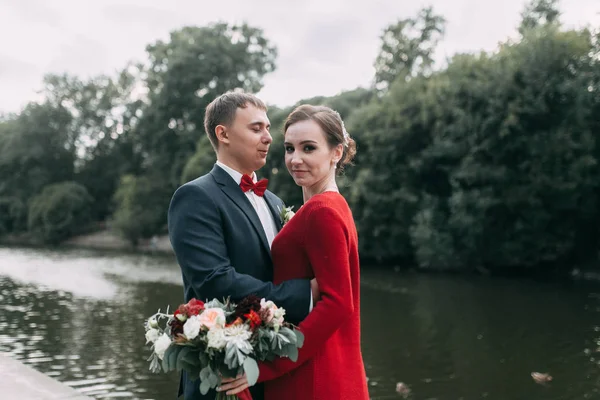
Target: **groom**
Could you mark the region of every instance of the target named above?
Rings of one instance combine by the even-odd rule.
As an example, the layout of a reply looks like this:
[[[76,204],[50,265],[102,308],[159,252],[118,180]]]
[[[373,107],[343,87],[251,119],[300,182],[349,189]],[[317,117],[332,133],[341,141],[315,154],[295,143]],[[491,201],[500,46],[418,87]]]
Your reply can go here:
[[[201,300],[230,297],[235,302],[250,294],[273,301],[279,306],[285,308],[288,321],[297,324],[308,315],[318,295],[317,281],[301,280],[291,280],[278,285],[272,284],[273,270],[270,249],[274,237],[282,226],[277,207],[284,207],[283,201],[266,189],[266,180],[257,182],[255,171],[264,166],[272,138],[269,132],[270,123],[266,113],[267,108],[261,100],[250,94],[237,92],[228,92],[218,97],[208,105],[204,119],[205,130],[217,155],[217,162],[211,172],[181,186],[173,195],[168,212],[168,227],[170,240],[182,273],[186,303],[193,297]],[[215,399],[214,390],[203,396],[199,393],[199,381],[183,373],[178,394],[186,400]],[[253,399],[263,399],[263,387],[259,385],[251,388]]]

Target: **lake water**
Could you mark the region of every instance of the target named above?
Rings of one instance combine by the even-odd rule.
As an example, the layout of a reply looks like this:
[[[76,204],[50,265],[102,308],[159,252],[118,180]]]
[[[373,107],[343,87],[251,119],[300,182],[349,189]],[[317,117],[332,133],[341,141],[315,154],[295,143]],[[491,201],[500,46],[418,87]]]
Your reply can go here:
[[[411,388],[411,399],[575,400],[600,398],[600,286],[570,282],[541,282],[483,277],[467,277],[402,273],[364,267],[362,273],[362,309],[363,351],[371,399],[400,399],[395,390],[396,382],[403,382]],[[148,371],[149,350],[145,347],[143,320],[160,308],[181,303],[182,293],[179,269],[172,257],[110,253],[86,250],[47,250],[20,248],[0,248],[0,351],[27,364],[93,398],[175,399],[178,380],[177,374],[153,374]],[[547,385],[535,384],[530,374],[535,371],[550,374],[554,379]]]

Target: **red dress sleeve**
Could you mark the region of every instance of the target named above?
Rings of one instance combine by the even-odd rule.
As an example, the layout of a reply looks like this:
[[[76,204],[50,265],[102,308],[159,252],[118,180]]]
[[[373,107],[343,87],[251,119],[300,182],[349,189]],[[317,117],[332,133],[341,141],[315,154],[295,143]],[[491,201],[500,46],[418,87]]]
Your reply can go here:
[[[312,311],[298,327],[305,337],[304,345],[299,351],[298,361],[294,362],[287,358],[277,358],[271,362],[259,362],[259,382],[275,379],[284,374],[298,367],[311,358],[352,314],[354,310],[350,271],[349,250],[349,234],[347,225],[337,211],[329,206],[319,205],[308,212],[304,246],[318,283],[322,299],[316,303]]]

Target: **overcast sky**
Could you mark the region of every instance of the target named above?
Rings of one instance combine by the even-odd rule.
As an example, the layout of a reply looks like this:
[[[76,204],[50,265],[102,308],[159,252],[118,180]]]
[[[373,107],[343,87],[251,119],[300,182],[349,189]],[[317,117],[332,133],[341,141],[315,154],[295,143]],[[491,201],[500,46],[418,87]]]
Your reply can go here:
[[[0,0],[0,112],[18,111],[27,102],[35,98],[35,91],[40,88],[43,75],[47,73],[71,73],[83,78],[99,74],[112,74],[126,65],[127,61],[145,60],[145,46],[159,39],[167,39],[170,31],[186,25],[203,25],[215,21],[244,22],[263,29],[266,36],[278,47],[277,71],[266,76],[264,89],[258,94],[268,103],[282,106],[289,105],[300,99],[317,95],[333,95],[343,90],[370,85],[374,73],[373,63],[380,45],[379,36],[384,28],[398,19],[413,16],[420,8],[430,5],[448,20],[446,36],[439,49],[438,60],[459,52],[495,49],[497,43],[514,35],[526,0],[305,0],[301,1],[271,0],[210,1],[200,0]],[[600,25],[600,0],[562,0],[563,21],[567,26]]]

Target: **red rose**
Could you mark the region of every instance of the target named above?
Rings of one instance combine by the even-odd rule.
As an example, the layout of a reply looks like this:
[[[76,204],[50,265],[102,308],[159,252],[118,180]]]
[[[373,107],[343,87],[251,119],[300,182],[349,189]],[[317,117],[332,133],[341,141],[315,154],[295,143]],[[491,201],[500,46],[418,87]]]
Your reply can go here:
[[[188,316],[197,315],[204,309],[204,302],[201,301],[194,298],[193,298],[186,304],[186,308],[188,313]]]
[[[180,314],[186,317],[186,318],[189,317],[188,312],[186,305],[180,305],[176,311],[175,310],[174,315],[176,318],[178,314]]]
[[[249,313],[244,315],[244,316],[250,324],[251,329],[253,330],[261,325],[262,321],[262,320],[259,314],[253,310],[252,309]]]

